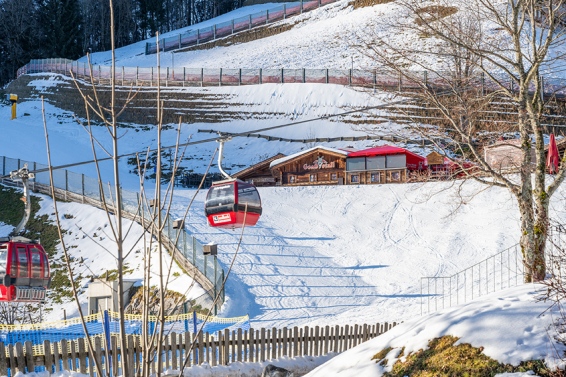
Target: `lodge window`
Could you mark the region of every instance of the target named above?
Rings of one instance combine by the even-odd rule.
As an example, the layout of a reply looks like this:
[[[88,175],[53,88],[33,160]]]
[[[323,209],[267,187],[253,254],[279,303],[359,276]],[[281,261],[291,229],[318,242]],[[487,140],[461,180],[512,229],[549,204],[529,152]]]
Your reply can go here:
[[[374,183],[379,183],[380,181],[380,173],[371,173],[371,182]]]
[[[359,175],[355,174],[357,175],[351,175],[351,183],[359,183]]]
[[[317,180],[317,175],[315,174],[311,174],[310,177],[310,182],[316,182]]]
[[[333,181],[337,180],[337,173],[332,173],[331,176],[331,180]]]
[[[400,172],[396,171],[397,172],[391,172],[391,180],[394,181],[400,181]]]
[[[289,182],[291,183],[295,183],[296,178],[295,175],[290,175],[289,178]]]

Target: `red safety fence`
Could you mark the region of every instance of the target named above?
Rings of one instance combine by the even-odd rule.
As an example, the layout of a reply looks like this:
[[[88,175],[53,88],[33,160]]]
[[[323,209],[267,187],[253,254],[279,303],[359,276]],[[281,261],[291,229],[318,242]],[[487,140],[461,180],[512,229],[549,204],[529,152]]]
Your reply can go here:
[[[159,51],[169,51],[197,45],[228,36],[241,31],[250,29],[285,19],[289,17],[313,10],[325,5],[336,2],[338,0],[315,0],[307,1],[301,0],[300,2],[292,3],[286,3],[274,8],[234,19],[208,27],[194,30],[190,30],[171,37],[161,38],[159,41]],[[158,46],[157,42],[146,42],[145,54],[153,54],[157,52]]]
[[[129,86],[206,86],[239,85],[255,85],[269,83],[309,83],[332,84],[395,90],[400,92],[417,90],[425,85],[439,89],[450,89],[450,78],[427,71],[415,72],[411,79],[387,72],[376,70],[346,69],[241,69],[164,67],[159,70],[153,67],[116,67],[115,79],[116,85]],[[17,75],[48,72],[74,76],[80,79],[88,80],[92,77],[96,83],[104,84],[109,83],[112,77],[111,66],[89,66],[88,63],[56,58],[34,60],[19,69]],[[561,97],[566,96],[566,80],[560,78],[550,79],[542,77],[545,96],[551,94]],[[500,80],[497,84],[480,75],[476,80],[467,84],[482,89],[487,92],[497,90],[502,81],[508,88],[513,89],[512,80]]]

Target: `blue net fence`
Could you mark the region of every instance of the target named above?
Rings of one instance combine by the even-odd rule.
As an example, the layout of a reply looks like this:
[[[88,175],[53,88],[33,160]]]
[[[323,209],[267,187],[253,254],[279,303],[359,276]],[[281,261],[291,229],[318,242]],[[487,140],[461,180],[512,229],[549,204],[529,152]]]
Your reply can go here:
[[[23,325],[0,325],[0,342],[7,344],[23,343],[29,340],[35,346],[41,346],[46,340],[53,342],[76,340],[87,337],[79,317],[67,320]],[[165,335],[173,333],[179,334],[189,332],[195,334],[201,330],[205,333],[215,333],[222,330],[229,329],[230,331],[239,329],[250,330],[249,316],[226,318],[213,317],[193,312],[172,316],[165,317],[164,330]],[[109,334],[119,334],[119,313],[108,312],[104,313],[100,312],[85,317],[85,322],[88,333],[91,337],[101,336],[105,335],[105,326]],[[142,335],[143,329],[142,315],[125,314],[125,327],[127,335]],[[148,333],[151,334],[159,324],[157,317],[150,317],[148,323]]]

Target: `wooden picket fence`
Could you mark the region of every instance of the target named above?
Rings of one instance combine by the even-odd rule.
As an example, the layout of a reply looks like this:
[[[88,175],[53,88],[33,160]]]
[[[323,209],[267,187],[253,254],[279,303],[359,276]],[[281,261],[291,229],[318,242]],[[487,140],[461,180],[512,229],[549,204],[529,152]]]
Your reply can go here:
[[[321,356],[331,352],[338,353],[348,350],[391,329],[397,324],[384,322],[371,325],[308,327],[310,326],[276,329],[243,330],[231,331],[226,329],[215,334],[201,333],[197,336],[189,332],[181,334],[171,333],[165,339],[161,369],[157,366],[155,361],[151,364],[152,372],[180,369],[184,362],[186,367],[207,363],[212,366],[227,365],[233,362],[261,362],[282,357],[313,356]],[[104,339],[100,337],[93,337],[94,355],[89,355],[85,339],[56,342],[45,341],[41,346],[35,346],[30,342],[12,344],[6,345],[0,342],[0,376],[12,376],[19,371],[25,373],[44,370],[51,372],[74,371],[96,377],[93,356],[99,361],[106,375],[117,376],[121,374],[118,361],[121,353],[117,336],[111,336],[109,351],[104,348]],[[139,337],[130,335],[127,339],[127,352],[130,372],[141,369],[141,343]]]

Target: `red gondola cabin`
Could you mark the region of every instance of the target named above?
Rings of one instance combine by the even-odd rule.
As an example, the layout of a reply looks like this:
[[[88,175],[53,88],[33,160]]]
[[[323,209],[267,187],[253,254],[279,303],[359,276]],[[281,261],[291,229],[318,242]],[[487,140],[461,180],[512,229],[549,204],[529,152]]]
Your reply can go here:
[[[214,182],[212,186],[208,191],[205,203],[205,212],[209,225],[213,227],[228,228],[240,228],[244,226],[255,226],[262,212],[261,201],[259,194],[254,185],[238,180],[223,180],[225,181]]]
[[[0,301],[9,302],[41,302],[45,300],[46,291],[49,287],[50,283],[50,272],[48,259],[46,253],[41,245],[21,237],[17,237],[10,240],[6,239],[0,240]]]

